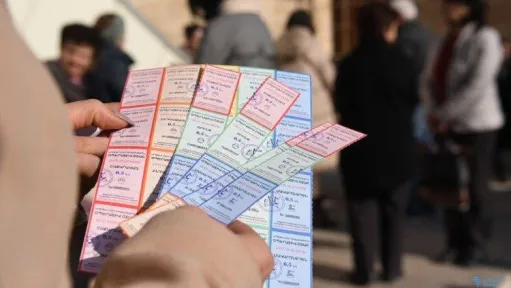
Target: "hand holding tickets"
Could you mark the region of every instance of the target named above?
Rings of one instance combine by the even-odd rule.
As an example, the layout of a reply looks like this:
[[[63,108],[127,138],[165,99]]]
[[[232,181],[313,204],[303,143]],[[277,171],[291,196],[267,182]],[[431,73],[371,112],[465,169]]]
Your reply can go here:
[[[165,218],[178,211],[162,213],[183,206],[197,206],[219,224],[226,225],[241,238],[253,244],[249,231],[255,230],[273,255],[275,266],[271,272],[263,270],[269,265],[261,265],[261,274],[268,277],[264,287],[311,287],[312,279],[312,166],[326,157],[362,139],[365,135],[339,125],[325,123],[311,129],[311,80],[309,75],[270,70],[227,66],[193,65],[134,71],[129,74],[120,108],[121,113],[134,121],[135,126],[115,132],[103,148],[107,149],[91,211],[79,270],[96,273],[110,253],[114,251],[108,261],[113,261],[123,246],[116,248],[125,238],[138,234],[130,242],[144,237],[146,228],[156,225],[165,225]],[[265,257],[259,258],[255,248],[249,245],[247,249],[261,262],[266,262]],[[196,241],[209,237],[197,235]],[[240,223],[236,219],[248,224],[252,229]]]
[[[69,118],[73,125],[73,130],[94,126],[102,130],[118,130],[130,126],[134,126],[130,119],[128,119],[119,113],[119,103],[114,103],[104,104],[96,100],[89,100],[76,103],[67,104]],[[108,146],[108,138],[100,137],[88,137],[76,136],[76,147],[78,166],[82,175],[90,177],[96,173],[100,165],[100,159],[104,154]]]

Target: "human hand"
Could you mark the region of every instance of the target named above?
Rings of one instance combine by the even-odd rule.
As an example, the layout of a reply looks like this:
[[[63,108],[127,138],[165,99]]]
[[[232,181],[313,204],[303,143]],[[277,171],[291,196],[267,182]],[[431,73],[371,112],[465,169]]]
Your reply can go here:
[[[249,227],[242,223],[237,221],[227,227],[212,219],[201,209],[191,206],[184,206],[172,211],[161,213],[150,220],[138,234],[126,240],[110,254],[96,280],[97,287],[119,287],[113,284],[122,282],[128,287],[137,285],[141,287],[149,283],[157,287],[231,287],[260,288],[273,270],[273,257],[265,242]]]
[[[112,103],[104,104],[97,100],[86,100],[84,101],[79,101],[67,104],[68,116],[73,126],[73,130],[94,126],[104,130],[118,130],[131,125],[114,113],[119,111],[120,103]],[[77,154],[77,165],[82,176],[91,177],[98,171],[101,162],[101,158],[104,154],[108,145],[108,134],[101,137],[91,137],[75,136],[75,150]]]

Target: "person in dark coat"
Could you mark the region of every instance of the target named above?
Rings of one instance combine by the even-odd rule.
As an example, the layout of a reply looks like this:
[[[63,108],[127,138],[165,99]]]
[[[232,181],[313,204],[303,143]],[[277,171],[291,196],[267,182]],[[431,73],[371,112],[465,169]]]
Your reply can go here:
[[[113,14],[106,14],[99,17],[94,27],[99,30],[104,41],[104,46],[94,71],[95,76],[99,82],[98,88],[100,95],[98,99],[105,103],[114,102],[120,102],[121,97],[123,92],[126,79],[131,66],[134,64],[134,60],[125,52],[122,50],[124,39],[124,21],[120,16]]]
[[[101,47],[102,42],[101,38],[95,29],[86,26],[82,24],[74,23],[63,27],[61,34],[61,47],[59,59],[50,60],[45,62],[48,69],[57,84],[67,103],[94,98],[96,97],[94,88],[97,87],[94,78],[89,73],[98,57]]]
[[[266,25],[260,16],[261,0],[189,0],[189,4],[193,14],[203,16],[208,23],[202,40],[200,49],[195,62],[201,64],[213,64],[243,66],[274,69],[276,65],[276,51],[275,44]]]
[[[421,74],[424,69],[428,54],[435,39],[433,33],[424,25],[418,21],[419,11],[416,0],[391,0],[390,5],[399,13],[401,20],[401,24],[399,30],[399,35],[396,44],[410,58],[415,62],[417,73]],[[431,135],[427,128],[426,114],[423,105],[419,104],[416,108],[414,119],[415,135],[420,159],[424,159],[424,147],[428,142]],[[413,216],[420,216],[426,214],[432,213],[434,210],[432,205],[424,200],[419,196],[419,186],[417,182],[412,188],[407,209],[408,215]]]
[[[348,214],[355,268],[351,279],[354,284],[366,285],[374,279],[373,263],[378,245],[376,241],[378,232],[380,231],[381,246],[382,278],[387,281],[394,281],[401,277],[402,269],[401,265],[406,197],[414,171],[414,154],[413,113],[418,100],[418,77],[414,63],[395,44],[398,35],[399,15],[386,3],[372,3],[361,7],[358,14],[358,27],[359,39],[358,46],[339,64],[335,95],[335,107],[340,116],[342,124],[353,129],[366,133],[368,137],[353,149],[341,153],[340,167],[345,184]]]
[[[501,191],[503,190],[507,191],[511,190],[511,170],[509,166],[509,159],[508,155],[511,150],[511,121],[510,123],[511,115],[511,41],[508,39],[503,39],[504,53],[504,62],[501,68],[498,78],[498,87],[500,99],[506,122],[503,127],[499,132],[497,142],[497,147],[495,163],[495,170],[494,175],[496,182],[492,182],[492,189]]]
[[[428,53],[431,45],[434,40],[434,37],[431,31],[425,26],[418,21],[418,8],[415,0],[393,0],[389,3],[399,14],[402,22],[399,29],[399,36],[396,45],[406,53],[415,63],[419,72],[423,70],[426,62]]]

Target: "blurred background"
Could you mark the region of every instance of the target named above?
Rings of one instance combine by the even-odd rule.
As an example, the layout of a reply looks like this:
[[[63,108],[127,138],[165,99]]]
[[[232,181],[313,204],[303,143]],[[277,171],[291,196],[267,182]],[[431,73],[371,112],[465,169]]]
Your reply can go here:
[[[62,28],[71,23],[79,23],[89,26],[98,26],[100,14],[114,14],[123,21],[117,30],[109,29],[106,33],[121,51],[125,66],[134,69],[192,63],[197,54],[207,21],[198,13],[192,14],[187,0],[7,0],[15,24],[35,54],[43,61],[54,59],[65,59],[66,41],[62,35]],[[493,214],[493,235],[487,246],[487,257],[468,267],[432,261],[443,247],[445,236],[443,209],[417,198],[414,192],[410,192],[406,212],[405,230],[403,242],[405,255],[403,267],[405,276],[398,281],[387,283],[376,283],[371,287],[437,287],[454,288],[477,287],[504,287],[504,278],[511,272],[511,186],[507,175],[488,181],[489,192],[483,197],[490,203]],[[346,197],[342,178],[338,170],[338,155],[334,155],[315,168],[314,188],[315,200],[315,221],[314,288],[354,287],[349,274],[353,269],[349,228],[346,212]],[[273,42],[277,43],[285,35],[290,15],[299,9],[309,12],[311,22],[304,25],[314,27],[315,37],[321,47],[320,58],[326,59],[331,70],[358,45],[357,14],[361,6],[370,1],[358,0],[246,0],[242,2],[256,6]],[[416,0],[415,4],[418,10],[418,21],[438,39],[448,31],[442,12],[444,0]],[[489,0],[489,25],[496,28],[504,42],[511,38],[511,0]],[[312,79],[316,82],[321,77],[331,78],[326,80],[329,93],[314,95],[315,123],[337,120],[332,97],[334,75],[323,71]],[[65,63],[72,68],[78,60],[62,60],[63,69],[48,62],[50,69],[61,86],[68,102],[92,97],[81,95],[82,79],[66,78],[70,74]],[[100,54],[98,62],[85,64],[82,72],[87,73],[91,65],[98,70],[102,62]],[[485,280],[502,284],[483,286],[479,283]],[[75,44],[80,44],[82,40],[71,36],[68,40]],[[499,96],[506,99],[511,97],[508,89]],[[116,95],[103,102],[116,101]],[[278,66],[285,70],[285,65],[276,61]]]

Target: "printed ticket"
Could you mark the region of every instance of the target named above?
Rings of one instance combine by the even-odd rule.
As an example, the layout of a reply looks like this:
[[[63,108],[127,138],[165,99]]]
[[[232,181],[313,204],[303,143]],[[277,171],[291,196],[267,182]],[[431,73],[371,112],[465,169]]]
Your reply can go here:
[[[275,70],[255,68],[232,66],[217,66],[219,67],[233,71],[239,71],[242,75],[241,80],[238,86],[238,92],[235,98],[234,104],[230,115],[228,123],[232,122],[242,109],[250,98],[268,77],[275,78]],[[160,195],[163,194],[159,199],[148,208],[153,209],[179,199],[179,198],[167,193],[170,185],[161,186]],[[259,147],[254,154],[251,159],[257,157],[274,148],[275,144],[274,133],[270,133],[270,134]],[[174,179],[165,179],[165,182],[173,183]],[[299,90],[292,85],[287,85],[295,90]],[[299,99],[310,95],[302,94]],[[190,163],[189,168],[195,163]],[[181,176],[181,178],[184,174],[185,170]],[[293,110],[294,108],[289,109]]]
[[[300,251],[309,251],[308,257],[301,257],[300,266],[303,270],[298,276],[294,276],[295,270],[286,260],[279,262],[264,287],[312,287],[312,193],[313,181],[312,172],[306,169],[267,195],[238,218],[253,228],[266,242],[274,255],[275,259],[281,259],[281,246],[275,244],[281,242],[280,234],[292,239],[297,234],[299,239],[308,239],[308,241],[300,242]],[[277,147],[299,134],[312,128],[312,104],[311,77],[305,74],[244,67],[238,67],[243,76],[239,88],[237,104],[239,111],[264,79],[271,76],[302,94],[267,140],[256,153],[263,154],[262,150]],[[185,204],[169,194],[165,194],[157,203],[163,200],[162,205],[174,202],[173,206],[180,206]],[[153,210],[154,215],[143,213],[145,219],[140,219],[140,223],[144,223],[158,212]],[[141,228],[134,226],[133,234]],[[233,65],[221,68],[234,69]],[[230,115],[233,119],[237,115]],[[288,249],[294,249],[291,245]]]
[[[164,190],[174,186],[183,176],[197,161],[206,151],[215,140],[224,130],[232,110],[241,74],[238,72],[224,69],[209,65],[206,65],[201,75],[199,83],[192,81],[186,84],[187,89],[191,91],[196,91],[196,95],[193,101],[179,142],[165,174],[165,179],[162,184]],[[144,204],[144,209],[153,204],[157,197],[159,190],[156,190]]]
[[[163,174],[181,137],[181,130],[187,116],[195,91],[189,87],[189,83],[197,82],[199,76],[200,66],[174,66],[176,67],[131,71],[127,80],[121,103],[121,113],[135,122],[135,126],[113,133],[110,139],[109,146],[104,158],[89,218],[88,225],[80,259],[79,271],[97,273],[106,257],[125,237],[118,227],[119,223],[134,216],[149,196]]]
[[[127,236],[131,237],[137,233],[153,216],[165,211],[173,210],[184,205],[190,205],[199,206],[209,200],[211,197],[250,170],[275,157],[294,146],[322,131],[334,125],[330,123],[325,123],[313,129],[302,133],[284,143],[280,146],[271,150],[248,162],[238,169],[234,170],[202,188],[187,196],[182,199],[177,198],[170,195],[163,198],[158,200],[153,207],[144,213],[142,213],[120,224],[121,228]]]
[[[366,135],[336,124],[316,134],[302,142],[286,150],[282,153],[262,163],[219,191],[218,193],[200,206],[204,210],[212,217],[222,223],[229,224],[236,219],[244,212],[268,193],[300,172],[311,167],[324,158],[362,139]]]
[[[239,169],[234,170],[211,183],[200,189],[186,196],[182,200],[187,204],[196,206],[200,206],[223,188],[227,186],[245,173],[251,170],[272,158],[276,157],[288,149],[298,144],[308,138],[332,126],[333,124],[327,122],[319,126],[300,134],[276,148],[269,151],[257,157],[243,165]]]
[[[267,78],[221,135],[217,138],[208,150],[174,187],[170,188],[169,194],[181,198],[212,182],[247,162],[255,153],[259,147],[275,128],[298,98],[299,93],[271,78]]]

